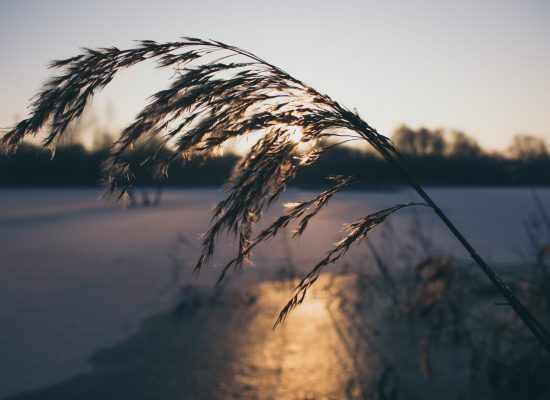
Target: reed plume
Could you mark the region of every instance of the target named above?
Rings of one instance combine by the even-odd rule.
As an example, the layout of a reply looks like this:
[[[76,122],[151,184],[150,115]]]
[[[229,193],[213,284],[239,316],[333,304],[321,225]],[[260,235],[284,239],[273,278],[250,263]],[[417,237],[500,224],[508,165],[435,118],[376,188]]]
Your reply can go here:
[[[236,166],[227,184],[228,196],[215,207],[210,228],[203,237],[201,254],[195,267],[197,271],[212,258],[217,238],[223,233],[233,234],[238,242],[238,255],[223,270],[220,280],[229,268],[241,265],[257,244],[274,236],[291,222],[298,221],[297,235],[302,234],[310,221],[336,193],[356,181],[357,177],[334,177],[334,186],[313,199],[288,206],[286,212],[258,235],[253,236],[253,227],[263,213],[281,194],[300,168],[313,163],[335,144],[327,145],[327,139],[336,139],[338,143],[355,140],[366,140],[416,190],[425,203],[400,204],[360,218],[347,226],[347,233],[300,282],[292,298],[282,311],[277,322],[283,321],[289,311],[302,302],[308,289],[316,280],[321,270],[343,256],[352,244],[364,239],[368,231],[402,208],[419,204],[431,207],[461,243],[541,343],[550,351],[550,335],[483,260],[411,175],[394,144],[361,118],[356,111],[350,110],[275,66],[247,51],[217,41],[194,38],[183,38],[178,42],[161,43],[140,40],[134,48],[122,50],[115,47],[84,50],[80,55],[50,63],[58,73],[47,82],[33,100],[29,117],[4,133],[1,142],[5,155],[12,154],[26,137],[45,131],[44,145],[54,154],[55,145],[69,124],[80,117],[91,98],[111,81],[118,71],[148,59],[154,59],[160,68],[173,68],[176,73],[169,88],[155,93],[149,103],[125,129],[110,150],[110,155],[104,164],[107,194],[118,193],[118,198],[124,200],[133,182],[132,171],[138,166],[149,165],[160,178],[166,176],[172,163],[185,161],[195,156],[212,157],[222,145],[230,140],[260,132],[262,136]],[[131,164],[126,157],[135,145],[154,140],[161,144],[137,165]],[[159,150],[169,147],[173,151],[167,156]]]

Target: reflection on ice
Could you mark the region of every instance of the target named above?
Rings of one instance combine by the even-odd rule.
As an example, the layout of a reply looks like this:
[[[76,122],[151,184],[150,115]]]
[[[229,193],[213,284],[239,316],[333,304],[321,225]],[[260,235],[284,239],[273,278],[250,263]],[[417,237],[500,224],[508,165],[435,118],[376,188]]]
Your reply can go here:
[[[220,269],[206,267],[197,281],[191,272],[198,245],[196,236],[207,229],[210,205],[223,198],[223,193],[217,190],[170,190],[165,192],[161,207],[134,207],[125,211],[97,199],[100,189],[65,190],[17,189],[0,191],[0,320],[4,321],[0,334],[0,398],[26,390],[34,390],[89,370],[87,362],[97,350],[120,343],[137,329],[139,321],[172,305],[178,287],[182,284],[212,285]],[[150,339],[143,339],[140,348],[150,350],[142,356],[167,374],[170,363],[154,354],[157,344],[166,340],[181,343],[181,353],[170,348],[166,357],[173,353],[186,360],[174,366],[178,371],[176,387],[196,387],[197,374],[210,376],[211,390],[234,390],[227,378],[229,370],[239,390],[274,390],[281,398],[294,392],[309,396],[312,387],[320,393],[359,393],[357,376],[367,383],[374,350],[367,338],[374,333],[351,318],[358,313],[348,301],[353,291],[342,297],[317,285],[304,304],[292,314],[284,326],[271,333],[277,314],[290,296],[289,288],[258,282],[280,277],[299,276],[316,262],[340,235],[341,223],[354,220],[357,216],[398,203],[414,200],[409,191],[396,191],[387,193],[346,192],[336,197],[326,210],[314,220],[303,238],[296,244],[283,236],[256,250],[254,260],[257,266],[237,275],[228,274],[228,283],[242,287],[253,284],[262,295],[255,295],[257,305],[219,306],[200,312],[189,321],[176,323],[176,332],[168,334],[148,323]],[[431,193],[474,245],[493,264],[524,262],[528,241],[523,232],[525,219],[534,206],[529,189],[459,189],[431,188]],[[418,216],[407,213],[397,214],[368,238],[391,268],[422,255],[423,247],[418,245],[419,239],[428,239],[439,253],[463,258],[464,254],[428,210],[419,210]],[[353,249],[342,265],[350,264],[357,271],[367,270],[373,263],[365,246]],[[309,199],[312,193],[291,189],[284,194],[283,203]],[[222,243],[217,251],[220,265],[235,255],[235,248]],[[423,235],[411,244],[411,225],[417,228],[421,222]],[[537,189],[545,204],[550,200],[550,190]],[[94,366],[101,369],[105,360],[95,357]],[[172,320],[161,316],[155,320],[170,325]],[[259,369],[271,372],[263,376],[253,372]],[[399,250],[405,255],[392,257]],[[139,361],[133,357],[130,366]],[[174,273],[175,262],[180,269]]]
[[[22,399],[76,398],[83,399],[153,398],[174,399],[292,399],[359,398],[360,390],[357,384],[360,380],[356,357],[369,356],[346,332],[351,322],[339,309],[342,290],[352,294],[355,281],[352,276],[324,277],[312,288],[306,301],[276,330],[271,329],[279,311],[289,296],[290,283],[272,282],[262,283],[242,291],[213,294],[196,289],[194,293],[188,292],[177,310],[156,316],[147,320],[136,333],[119,345],[94,355],[92,371],[48,388],[17,398]]]
[[[311,289],[305,302],[290,314],[284,324],[271,331],[274,319],[289,296],[288,286],[282,291],[280,285],[268,284],[261,284],[258,289],[258,310],[249,321],[245,321],[239,334],[244,340],[236,350],[235,361],[235,380],[244,387],[254,387],[258,398],[294,399],[299,398],[344,398],[354,374],[353,355],[342,340],[339,330],[349,324],[344,315],[338,311],[339,299],[336,295],[344,285],[352,285],[351,277],[335,279],[330,289],[325,286],[329,279],[325,277]]]

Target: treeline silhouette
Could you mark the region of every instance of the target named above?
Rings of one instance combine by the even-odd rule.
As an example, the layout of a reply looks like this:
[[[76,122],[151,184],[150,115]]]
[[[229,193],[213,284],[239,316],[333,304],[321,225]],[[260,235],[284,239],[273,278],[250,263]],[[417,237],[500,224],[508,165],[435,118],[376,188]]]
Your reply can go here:
[[[506,154],[488,153],[481,148],[474,139],[461,132],[447,132],[422,128],[415,130],[404,125],[397,129],[392,138],[417,178],[424,184],[433,185],[466,186],[541,186],[550,185],[550,157],[543,139],[527,135],[515,136]],[[31,144],[24,144],[13,157],[0,159],[0,186],[9,187],[44,186],[67,187],[97,186],[102,184],[102,163],[107,157],[108,150],[104,147],[89,151],[77,143],[65,143],[57,149],[55,157],[51,159],[50,154]],[[391,170],[384,161],[373,153],[340,146],[329,150],[315,164],[300,171],[291,184],[303,188],[326,186],[326,177],[333,174],[352,175],[363,175],[362,183],[356,188],[372,188],[402,185],[402,179]],[[234,153],[219,157],[206,159],[194,159],[184,163],[171,166],[168,177],[161,184],[170,187],[200,187],[219,186],[227,179],[238,158]],[[148,167],[136,168],[136,185],[149,186],[159,185]],[[143,148],[133,152],[128,161],[137,166],[148,151]]]

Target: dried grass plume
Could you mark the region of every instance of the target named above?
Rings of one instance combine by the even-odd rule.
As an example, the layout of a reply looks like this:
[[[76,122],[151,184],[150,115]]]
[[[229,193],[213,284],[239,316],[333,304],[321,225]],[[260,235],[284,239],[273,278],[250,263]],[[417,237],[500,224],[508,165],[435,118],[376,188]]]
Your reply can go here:
[[[175,42],[162,43],[146,40],[129,49],[108,48],[86,49],[77,56],[52,62],[50,67],[57,72],[33,99],[29,117],[3,133],[0,144],[5,155],[11,155],[26,137],[44,134],[43,145],[51,150],[53,156],[56,144],[71,122],[79,118],[95,93],[107,85],[119,71],[149,59],[155,60],[159,68],[171,68],[176,72],[169,87],[152,95],[149,103],[125,129],[110,150],[110,156],[105,162],[106,192],[124,200],[133,182],[133,166],[126,157],[137,143],[160,142],[158,149],[171,148],[171,153],[167,158],[164,151],[152,151],[139,165],[150,165],[158,177],[166,176],[172,163],[198,156],[211,157],[227,141],[261,132],[261,138],[237,164],[227,184],[228,196],[215,207],[210,228],[203,237],[201,254],[196,265],[197,271],[210,260],[215,250],[216,239],[223,233],[234,234],[238,242],[238,256],[224,268],[221,278],[231,266],[236,267],[245,260],[255,245],[274,236],[292,221],[298,221],[297,235],[303,233],[309,222],[333,195],[355,181],[357,177],[334,177],[334,186],[313,199],[289,206],[286,213],[254,238],[253,226],[272,203],[277,200],[299,168],[313,163],[334,144],[327,144],[327,139],[336,139],[337,143],[353,140],[366,140],[416,190],[427,206],[431,207],[470,254],[541,342],[550,352],[550,336],[476,252],[411,175],[393,143],[363,120],[358,114],[250,52],[217,41],[187,37]],[[397,205],[359,219],[347,226],[347,234],[301,281],[294,296],[283,310],[278,322],[282,321],[290,310],[302,301],[308,288],[315,282],[321,269],[342,257],[354,243],[363,239],[367,232],[394,212],[415,203]],[[309,144],[308,151],[299,150],[300,144]]]

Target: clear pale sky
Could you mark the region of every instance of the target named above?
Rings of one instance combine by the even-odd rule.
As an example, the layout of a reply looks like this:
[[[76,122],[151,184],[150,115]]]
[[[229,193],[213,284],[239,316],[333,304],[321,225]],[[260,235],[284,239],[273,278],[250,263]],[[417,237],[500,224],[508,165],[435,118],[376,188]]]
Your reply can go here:
[[[49,60],[75,55],[81,47],[109,46],[128,47],[133,39],[176,40],[182,35],[212,38],[242,47],[254,52],[351,108],[356,107],[369,123],[388,135],[401,123],[417,126],[457,128],[475,136],[482,145],[495,149],[505,149],[514,133],[530,133],[550,140],[550,1],[510,1],[506,0],[476,1],[285,1],[210,1],[150,1],[0,0],[0,128],[12,125],[17,116],[25,117],[28,100],[50,73],[45,67]],[[109,126],[114,129],[124,126],[145,103],[146,97],[166,85],[169,74],[153,70],[149,64],[125,73],[96,99],[94,108],[99,117],[105,116],[108,105],[115,111]]]

